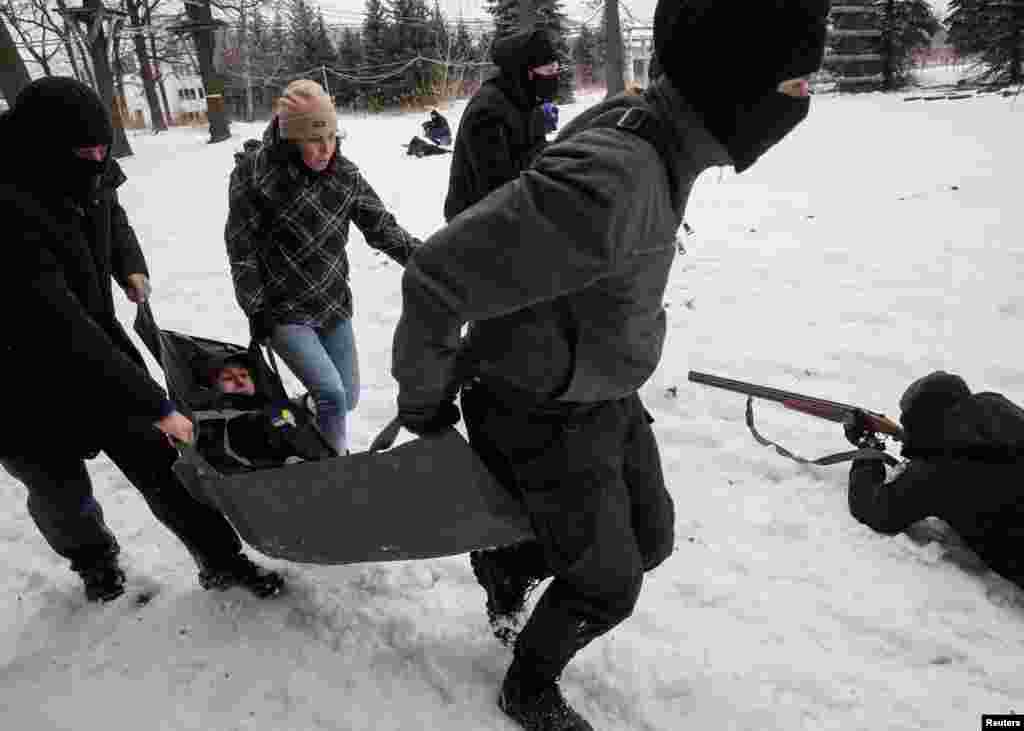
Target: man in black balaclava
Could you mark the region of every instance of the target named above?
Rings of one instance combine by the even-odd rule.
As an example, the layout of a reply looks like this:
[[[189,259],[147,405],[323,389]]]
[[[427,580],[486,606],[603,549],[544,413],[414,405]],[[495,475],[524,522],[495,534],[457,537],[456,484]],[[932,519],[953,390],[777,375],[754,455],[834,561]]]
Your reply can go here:
[[[95,92],[73,79],[52,77],[31,82],[0,121],[0,136],[12,146],[0,171],[0,216],[6,232],[0,272],[0,312],[4,312],[4,339],[0,361],[0,380],[9,386],[4,418],[0,422],[0,466],[28,489],[28,511],[47,542],[81,576],[88,600],[109,601],[123,594],[125,575],[118,562],[119,547],[95,498],[85,460],[103,451],[142,494],[156,517],[178,536],[199,564],[201,586],[220,589],[240,585],[263,597],[277,593],[283,585],[280,575],[262,570],[246,558],[234,530],[218,511],[193,499],[171,471],[178,455],[169,439],[192,441],[192,426],[146,371],[144,360],[117,320],[111,286],[114,277],[132,301],[142,304],[150,293],[144,256],[115,191],[126,179],[108,153],[114,134],[106,111]]]
[[[646,574],[668,558],[674,547],[674,503],[666,487],[651,418],[637,393],[659,365],[668,326],[663,299],[690,190],[704,169],[731,163],[743,171],[808,113],[807,78],[822,60],[828,4],[825,0],[716,0],[712,2],[661,0],[654,18],[662,74],[640,95],[623,93],[579,113],[524,171],[451,220],[412,255],[403,277],[403,309],[394,340],[392,372],[399,384],[398,417],[410,431],[429,435],[465,417],[470,444],[497,479],[522,500],[538,540],[470,555],[473,571],[486,593],[487,608],[495,630],[515,645],[498,701],[504,712],[527,731],[587,731],[593,728],[562,696],[558,678],[578,651],[632,615]],[[705,71],[726,46],[757,53],[738,79]],[[553,576],[524,624],[519,623],[528,589],[545,576]],[[505,129],[493,123],[495,145]],[[520,71],[520,87],[532,77]]]
[[[469,102],[461,118],[454,145],[448,192],[444,208],[445,219],[450,220],[526,169],[545,144],[544,118],[540,105],[543,100],[554,98],[557,92],[559,68],[555,46],[548,32],[540,29],[516,33],[494,42],[491,57],[501,73],[485,82]]]
[[[854,460],[849,477],[849,509],[855,518],[880,533],[897,534],[926,517],[938,517],[951,526],[974,552],[993,570],[1024,589],[1024,555],[1021,551],[1024,525],[1024,411],[1000,394],[988,392],[972,394],[962,377],[939,370],[912,383],[900,400],[901,420],[904,432],[902,455],[908,459],[887,483],[885,468],[880,460]],[[866,436],[862,426],[856,425],[846,430],[850,441],[861,447]]]
[[[700,114],[705,127],[727,149],[737,173],[745,170],[805,118],[810,110],[806,78],[820,68],[823,57],[829,0],[761,0],[749,3],[715,0],[685,0],[657,3],[653,46],[659,72],[665,74],[679,93]],[[732,66],[737,72],[722,74],[708,69],[730,48],[749,62]]]

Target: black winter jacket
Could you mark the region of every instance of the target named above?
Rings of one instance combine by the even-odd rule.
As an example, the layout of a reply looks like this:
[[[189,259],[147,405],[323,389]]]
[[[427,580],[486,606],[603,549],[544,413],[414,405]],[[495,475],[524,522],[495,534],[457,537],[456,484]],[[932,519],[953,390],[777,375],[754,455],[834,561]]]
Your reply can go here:
[[[979,393],[962,400],[942,415],[941,441],[917,452],[931,452],[910,459],[901,473],[886,484],[885,467],[877,460],[856,460],[851,468],[849,487],[849,508],[855,518],[878,532],[894,534],[927,517],[937,517],[949,524],[989,567],[1024,588],[1024,458],[1024,411],[997,393]]]
[[[502,185],[514,179],[530,165],[545,145],[544,117],[537,98],[524,87],[525,65],[524,51],[515,37],[494,43],[493,59],[500,69],[500,74],[484,83],[468,104],[462,116],[454,144],[448,192],[444,208],[445,220],[449,221]]]
[[[676,249],[676,238],[692,183],[707,166],[728,162],[728,157],[679,94],[667,83],[653,85],[643,98],[622,94],[595,106],[576,117],[528,170],[438,231],[412,257],[403,277],[403,312],[395,334],[392,371],[400,386],[399,409],[429,408],[442,402],[468,373],[546,399],[586,402],[618,399],[632,394],[650,377],[660,360],[666,329],[663,295]],[[617,120],[631,107],[641,107],[664,124],[670,159],[664,159],[650,143],[629,131],[593,124],[608,114]],[[459,339],[462,325],[473,322],[466,344]]]
[[[114,191],[126,180],[117,163],[112,161],[93,200],[77,202],[24,181],[15,165],[0,174],[0,219],[4,222],[5,244],[0,276],[0,307],[4,320],[0,379],[7,388],[6,415],[0,422],[0,456],[64,453],[87,455],[99,448],[106,430],[148,426],[170,412],[163,389],[149,376],[142,357],[116,318],[110,278],[124,284],[132,273],[149,274],[138,242]]]

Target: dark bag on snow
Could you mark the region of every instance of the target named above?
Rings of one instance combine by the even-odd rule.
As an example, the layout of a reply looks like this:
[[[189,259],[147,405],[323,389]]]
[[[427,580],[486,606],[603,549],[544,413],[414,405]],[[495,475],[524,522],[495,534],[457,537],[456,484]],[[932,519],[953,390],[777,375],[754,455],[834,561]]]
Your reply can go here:
[[[333,564],[427,558],[464,553],[476,549],[514,544],[534,537],[521,501],[504,489],[493,477],[460,434],[455,429],[390,448],[399,430],[397,419],[389,424],[367,452],[227,474],[217,469],[192,445],[178,445],[181,456],[175,471],[195,498],[222,511],[248,545],[271,557],[306,563]],[[185,414],[192,417],[196,410],[181,394],[196,393],[196,380],[188,365],[195,348],[221,348],[230,353],[247,351],[242,347],[157,329],[148,305],[141,305],[134,328],[165,370],[170,396]],[[272,398],[288,398],[279,379],[260,357],[255,378],[258,391]]]

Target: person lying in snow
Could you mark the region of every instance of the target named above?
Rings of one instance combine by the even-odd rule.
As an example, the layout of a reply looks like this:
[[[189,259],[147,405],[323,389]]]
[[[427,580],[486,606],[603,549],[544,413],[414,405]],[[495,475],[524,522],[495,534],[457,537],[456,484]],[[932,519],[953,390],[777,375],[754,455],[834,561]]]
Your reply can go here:
[[[418,157],[449,154],[451,150],[428,141],[422,137],[414,135],[406,145],[407,155]]]
[[[943,519],[991,569],[1024,589],[1024,554],[1021,550],[1024,524],[1024,410],[998,393],[984,392],[972,394],[963,378],[939,370],[912,383],[900,400],[901,420],[905,434],[901,455],[910,459],[887,481],[884,464],[877,460],[854,460],[850,473],[848,501],[852,516],[879,533],[896,534],[928,516]],[[859,446],[867,436],[862,425],[854,424],[846,429],[848,440]]]
[[[258,392],[247,357],[243,355],[234,355],[212,362],[208,374],[210,391],[196,417],[199,424],[198,451],[218,470],[228,474],[335,456],[317,427],[309,410],[301,403],[276,401]]]

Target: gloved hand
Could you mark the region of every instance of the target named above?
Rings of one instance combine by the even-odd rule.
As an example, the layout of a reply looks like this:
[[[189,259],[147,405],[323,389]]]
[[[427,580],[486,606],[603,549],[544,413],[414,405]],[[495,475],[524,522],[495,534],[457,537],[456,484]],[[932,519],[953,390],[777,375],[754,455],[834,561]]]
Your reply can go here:
[[[272,335],[274,330],[275,324],[269,311],[264,309],[256,311],[253,315],[249,317],[249,324],[251,337],[254,341],[262,343],[268,340]]]
[[[460,419],[460,411],[453,401],[447,400],[439,404],[428,407],[412,408],[399,408],[398,419],[406,429],[420,436],[438,433],[458,423]]]
[[[859,448],[871,446],[876,446],[877,440],[869,426],[864,413],[860,410],[855,410],[849,422],[844,424],[844,432],[847,439],[850,443]]]

